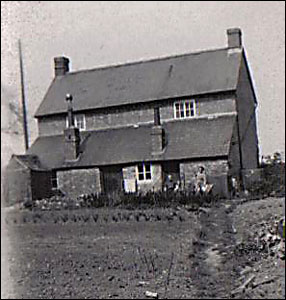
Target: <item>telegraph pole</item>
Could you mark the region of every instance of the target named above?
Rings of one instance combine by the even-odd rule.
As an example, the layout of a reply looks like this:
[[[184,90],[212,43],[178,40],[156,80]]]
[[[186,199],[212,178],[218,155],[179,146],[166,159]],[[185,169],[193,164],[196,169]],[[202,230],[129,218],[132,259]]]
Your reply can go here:
[[[21,95],[22,107],[23,123],[23,127],[25,146],[25,150],[28,150],[29,148],[28,126],[27,119],[26,103],[25,94],[24,81],[23,62],[22,54],[21,43],[20,38],[18,41],[19,54],[20,68],[21,86]]]

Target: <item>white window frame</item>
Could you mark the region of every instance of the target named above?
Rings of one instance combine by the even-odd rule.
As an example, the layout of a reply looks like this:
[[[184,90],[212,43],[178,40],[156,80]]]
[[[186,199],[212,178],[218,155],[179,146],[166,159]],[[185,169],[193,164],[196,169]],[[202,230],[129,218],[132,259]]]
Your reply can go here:
[[[141,174],[143,174],[144,179],[139,179],[139,170],[139,164],[138,166],[137,164],[136,171],[136,176],[137,180],[141,182],[152,181],[153,174],[152,173],[152,164],[150,163],[141,163],[140,166],[141,164],[143,168],[143,173],[140,173]],[[149,179],[146,178],[146,174],[149,173],[149,172],[146,172],[146,165],[150,165],[150,173],[151,178]]]
[[[192,99],[188,100],[175,101],[174,104],[173,108],[174,112],[174,119],[179,119],[194,118],[197,114],[196,100]],[[177,105],[179,105],[179,114],[180,116],[177,116],[176,111],[177,113]],[[187,111],[189,111],[189,116],[187,116]],[[181,106],[183,105],[183,110],[181,110]],[[181,116],[182,111],[183,112],[183,116]],[[193,114],[191,114],[191,111],[193,111]],[[192,104],[192,109],[191,107]]]
[[[82,128],[79,128],[80,131],[85,131],[86,129],[86,121],[85,114],[75,114],[74,117],[75,127],[78,127],[78,119],[81,118],[82,118],[83,122],[81,123],[83,124]],[[66,128],[68,128],[68,117],[66,117]]]

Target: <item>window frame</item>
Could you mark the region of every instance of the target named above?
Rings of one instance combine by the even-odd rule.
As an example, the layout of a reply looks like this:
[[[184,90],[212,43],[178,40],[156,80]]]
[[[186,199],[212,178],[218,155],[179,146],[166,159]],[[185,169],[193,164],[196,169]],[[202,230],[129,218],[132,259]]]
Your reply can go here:
[[[189,100],[185,100],[175,101],[173,107],[174,115],[174,119],[182,119],[193,118],[197,116],[197,103],[195,99],[191,99]],[[193,110],[193,114],[191,113]],[[177,117],[177,113],[178,111],[178,115]],[[187,114],[188,111],[188,116]]]
[[[80,131],[85,131],[86,129],[86,119],[85,114],[75,114],[74,117],[75,127],[79,128]],[[81,128],[78,127],[78,120],[81,116],[82,117],[82,121],[83,127]],[[66,128],[68,128],[68,117],[66,117]]]
[[[141,182],[152,181],[153,174],[152,173],[152,164],[150,163],[141,163],[137,165],[136,170],[136,176],[137,180]],[[146,171],[146,165],[148,168],[148,166],[150,167],[150,171]],[[142,166],[142,171],[144,172],[139,172],[139,167]],[[143,179],[138,178],[140,177],[138,176],[143,175]],[[146,178],[148,173],[148,177],[150,176],[150,178]]]
[[[51,184],[52,190],[58,190],[59,184],[59,179],[57,175],[57,172],[56,171],[52,171],[51,180]],[[53,184],[56,183],[56,185]]]

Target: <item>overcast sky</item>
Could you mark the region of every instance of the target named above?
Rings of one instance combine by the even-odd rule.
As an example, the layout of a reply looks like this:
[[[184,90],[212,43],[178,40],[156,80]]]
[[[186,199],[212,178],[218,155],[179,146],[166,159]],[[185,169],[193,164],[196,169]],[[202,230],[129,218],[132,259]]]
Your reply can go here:
[[[141,59],[189,52],[226,46],[226,28],[239,27],[243,30],[243,41],[253,76],[258,99],[258,126],[261,155],[285,149],[285,1],[229,1],[151,2],[117,2],[52,1],[48,2],[36,1],[1,1],[1,108],[6,107],[10,101],[18,108],[20,97],[19,70],[17,40],[21,38],[23,51],[26,83],[26,92],[28,104],[29,124],[32,140],[37,137],[37,127],[33,116],[45,93],[53,77],[53,57],[63,55],[70,57],[72,70],[77,70]],[[6,109],[1,110],[1,130],[12,120]],[[24,149],[22,139],[19,135],[19,146],[14,151],[20,154]]]

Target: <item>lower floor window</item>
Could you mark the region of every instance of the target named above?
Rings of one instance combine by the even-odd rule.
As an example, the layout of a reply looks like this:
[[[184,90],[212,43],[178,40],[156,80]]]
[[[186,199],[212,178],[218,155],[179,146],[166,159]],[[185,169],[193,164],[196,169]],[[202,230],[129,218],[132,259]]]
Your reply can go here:
[[[137,168],[138,168],[138,179],[139,181],[146,180],[151,180],[152,176],[151,167],[151,163],[141,163],[143,164],[139,164]]]
[[[57,175],[55,171],[52,172],[51,181],[52,189],[57,189],[58,187],[58,180]]]

